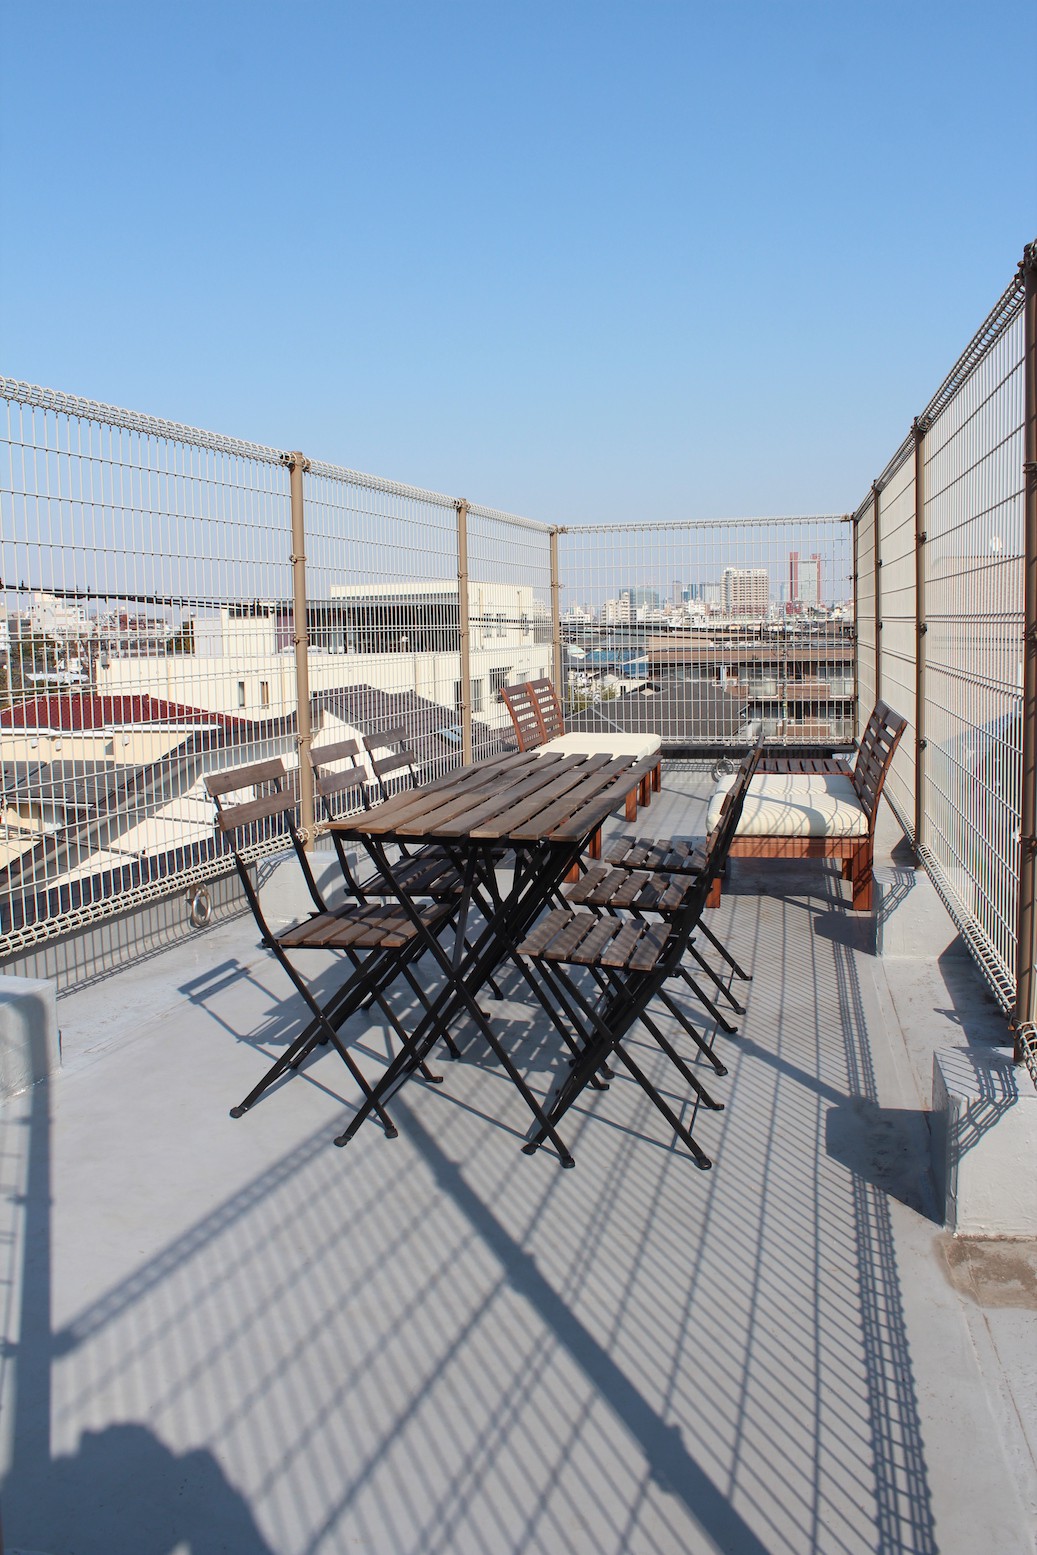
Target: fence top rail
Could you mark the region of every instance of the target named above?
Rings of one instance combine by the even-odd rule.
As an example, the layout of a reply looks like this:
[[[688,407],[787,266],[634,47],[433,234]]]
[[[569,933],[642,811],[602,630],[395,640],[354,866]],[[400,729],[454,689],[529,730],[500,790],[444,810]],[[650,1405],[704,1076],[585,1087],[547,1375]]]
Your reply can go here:
[[[0,376],[0,398],[29,407],[139,433],[144,436],[181,443],[272,464],[282,464],[282,450],[238,439],[59,391]]]
[[[642,521],[623,523],[559,526],[558,534],[644,533],[690,531],[706,529],[751,528],[772,528],[799,524],[814,525],[839,525],[852,523],[852,514],[838,514],[721,518],[656,522]]]
[[[0,375],[0,398],[19,405],[169,441],[275,465],[285,465],[291,459],[288,451],[243,440]],[[324,462],[307,459],[305,469],[312,475],[453,510],[459,505],[457,499],[441,493]],[[491,520],[497,520],[546,534],[552,533],[552,525],[479,504],[467,504],[469,513]]]
[[[929,430],[951,403],[967,379],[998,341],[1023,308],[1025,296],[1025,277],[1027,269],[1037,265],[1037,240],[1026,247],[1015,275],[954,364],[939,387],[917,419],[915,425],[923,433]],[[915,440],[914,429],[903,440],[855,511],[854,520],[861,518],[872,500],[876,488],[880,493],[912,454]]]
[[[962,384],[1023,308],[1025,293],[1025,274],[1027,267],[1037,264],[1037,241],[1027,246],[1015,275],[955,363],[918,419],[922,429],[927,430],[952,401]]]

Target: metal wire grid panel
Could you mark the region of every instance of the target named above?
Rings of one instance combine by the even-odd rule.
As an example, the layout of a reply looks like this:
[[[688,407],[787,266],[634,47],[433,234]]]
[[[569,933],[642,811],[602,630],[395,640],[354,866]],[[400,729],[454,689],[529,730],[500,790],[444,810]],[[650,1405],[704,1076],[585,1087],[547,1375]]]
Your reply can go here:
[[[1010,1003],[1015,977],[1021,779],[1024,531],[1023,486],[1024,357],[1023,318],[1015,316],[926,432],[924,444],[926,668],[923,847],[967,917],[974,920],[994,975]]]
[[[214,766],[295,750],[289,623],[282,609],[288,594],[290,536],[286,473],[276,452],[1,380],[4,424],[0,447],[1,565],[4,607],[0,723],[4,794],[0,863],[0,943],[10,951],[69,927],[224,870],[201,777]]]
[[[870,496],[854,516],[855,538],[855,617],[857,644],[857,692],[858,738],[877,698],[876,665],[877,626],[875,604],[875,563],[876,559],[875,500]]]
[[[565,695],[569,720],[659,734],[666,752],[742,747],[760,724],[769,743],[837,746],[853,742],[855,721],[855,647],[852,525],[847,515],[810,518],[753,519],[567,528],[561,532],[562,627]]]
[[[500,695],[502,686],[553,676],[550,529],[473,503],[467,514],[467,551],[470,640],[469,690],[473,723],[473,746],[478,756],[480,739],[489,751],[513,742],[512,722]]]
[[[865,622],[870,513],[878,503],[875,615],[878,692],[910,720],[885,790],[909,837],[921,817],[917,851],[1004,1011],[1012,1011],[1016,997],[1022,767],[1022,674],[1025,628],[1025,274],[1032,247],[1010,283],[856,513],[861,656],[858,668],[863,713],[868,671]],[[916,469],[920,460],[923,508],[916,523]],[[1024,1043],[1024,1056],[1037,1083],[1037,1061]],[[915,706],[919,674],[924,700]]]
[[[879,671],[878,696],[909,721],[887,778],[886,793],[908,835],[913,837],[915,804],[916,647],[915,534],[915,484],[912,452],[909,447],[880,485],[878,508],[878,556],[876,605]]]
[[[399,730],[416,759],[419,778],[434,776],[463,760],[465,720],[469,717],[475,758],[498,751],[511,726],[499,694],[501,686],[551,672],[549,530],[544,526],[442,496],[323,465],[311,465],[304,478],[308,608],[309,682],[313,720],[313,749],[353,737],[374,746],[382,733]]]
[[[398,729],[428,776],[461,758],[461,717],[458,696],[460,641],[457,510],[450,498],[322,465],[312,465],[304,477],[304,519],[306,531],[309,673],[314,748],[352,738],[375,745],[379,736]]]

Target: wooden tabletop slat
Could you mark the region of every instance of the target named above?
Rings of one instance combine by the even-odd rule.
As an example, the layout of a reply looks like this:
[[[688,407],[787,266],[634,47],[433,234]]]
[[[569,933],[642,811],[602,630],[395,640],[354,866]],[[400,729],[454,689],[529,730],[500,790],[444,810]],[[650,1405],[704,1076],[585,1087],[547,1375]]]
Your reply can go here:
[[[371,810],[334,822],[331,828],[348,837],[381,836],[394,832],[398,826],[418,815],[431,815],[440,804],[448,804],[462,793],[466,802],[470,803],[473,790],[504,781],[535,764],[538,758],[533,754],[510,753],[467,768],[454,769],[417,789],[407,789],[391,797]]]
[[[470,829],[470,835],[478,839],[494,839],[503,837],[536,840],[550,831],[554,817],[568,815],[581,803],[580,796],[589,790],[597,793],[602,782],[608,782],[607,769],[610,764],[607,755],[596,754],[590,757],[569,757],[561,759],[558,778],[538,784],[514,802],[500,807],[492,818],[486,818]],[[541,767],[547,758],[540,758]]]
[[[626,796],[641,779],[630,775],[635,771],[628,758],[596,758],[591,760],[604,762],[564,797],[513,826],[508,835],[516,841],[534,841],[546,836],[552,840],[567,841],[590,835],[612,811],[624,803]]]
[[[632,763],[629,757],[511,753],[466,768],[456,769],[429,784],[394,796],[372,810],[332,822],[334,831],[350,839],[403,837],[409,841],[472,838],[479,841],[513,840],[517,842],[574,841],[592,833],[611,812],[620,807],[653,766],[652,761]]]
[[[624,803],[628,794],[652,771],[654,763],[650,759],[633,765],[618,759],[609,765],[615,779],[607,789],[557,824],[551,823],[552,840],[573,841],[590,834]],[[524,832],[515,832],[516,840],[526,840]]]
[[[451,814],[435,818],[436,836],[456,838],[471,836],[479,838],[494,838],[503,834],[499,823],[501,817],[510,817],[525,806],[542,807],[548,795],[556,795],[571,787],[588,768],[588,760],[581,755],[575,754],[552,760],[545,772],[545,760],[534,760],[533,770],[522,773],[506,785],[490,786],[476,794],[469,792],[461,796],[451,808]]]

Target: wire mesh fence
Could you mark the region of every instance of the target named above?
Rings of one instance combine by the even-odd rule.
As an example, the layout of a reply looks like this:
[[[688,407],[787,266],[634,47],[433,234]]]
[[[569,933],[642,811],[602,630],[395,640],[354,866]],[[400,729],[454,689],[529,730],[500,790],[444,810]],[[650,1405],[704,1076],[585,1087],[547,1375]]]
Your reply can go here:
[[[909,720],[885,790],[1005,1012],[1014,1009],[1017,988],[1023,716],[1025,515],[1024,389],[1024,264],[856,512],[861,715],[865,716],[867,685]]]
[[[926,433],[924,491],[926,651],[926,707],[922,844],[977,927],[1007,988],[1015,987],[1021,789],[1024,525],[1023,520],[1023,332],[1021,315],[1011,321]]]
[[[661,735],[665,754],[743,746],[759,726],[770,744],[838,747],[853,742],[855,719],[855,635],[851,522],[843,515],[567,528],[561,534],[562,624],[565,695],[570,723],[597,728],[612,727]]]
[[[206,877],[218,864],[211,809],[200,785],[205,767],[234,750],[243,760],[293,749],[295,718],[283,616],[289,561],[284,545],[288,483],[276,452],[4,381],[4,435],[0,440],[0,502],[2,509],[3,648],[0,705],[4,800],[0,861],[0,929],[5,949],[31,942],[54,927],[90,921],[113,903],[125,905]]]
[[[3,816],[0,834],[0,954],[13,954],[52,936],[171,893],[192,890],[228,870],[203,782],[207,772],[278,756],[293,771],[305,726],[314,750],[354,738],[370,776],[385,741],[412,751],[416,776],[431,776],[462,759],[466,727],[476,757],[500,749],[510,729],[498,696],[501,684],[551,673],[550,529],[490,509],[472,507],[466,546],[456,500],[328,465],[306,464],[302,482],[306,558],[293,555],[290,455],[7,380],[0,380],[6,436],[0,436],[0,576],[4,582],[0,643],[0,753],[3,770]],[[292,561],[305,568],[305,629],[297,628]],[[307,720],[300,719],[298,640],[306,645]],[[255,856],[284,846],[276,827],[255,838]]]

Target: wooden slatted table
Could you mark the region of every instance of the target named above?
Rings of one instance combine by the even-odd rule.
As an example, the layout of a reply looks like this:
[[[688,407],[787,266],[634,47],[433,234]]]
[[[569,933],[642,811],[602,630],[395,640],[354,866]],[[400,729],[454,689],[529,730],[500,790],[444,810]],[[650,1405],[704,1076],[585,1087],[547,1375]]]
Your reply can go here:
[[[332,823],[343,839],[361,844],[426,943],[444,975],[444,987],[375,1086],[372,1101],[365,1102],[335,1143],[345,1145],[377,1104],[382,1103],[414,1072],[455,1020],[468,1014],[568,1167],[574,1161],[481,1010],[478,997],[502,961],[513,956],[514,949],[554,895],[604,821],[637,794],[653,763],[624,757],[519,753],[496,758],[448,773],[422,787],[398,793],[373,810]],[[450,857],[462,875],[464,898],[455,922],[453,947],[444,946],[424,928],[417,900],[393,847],[434,846]],[[512,862],[510,887],[501,890],[496,872],[505,854]],[[465,940],[473,907],[483,915],[470,944]]]

